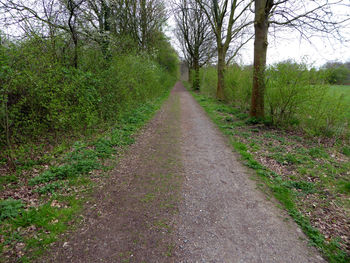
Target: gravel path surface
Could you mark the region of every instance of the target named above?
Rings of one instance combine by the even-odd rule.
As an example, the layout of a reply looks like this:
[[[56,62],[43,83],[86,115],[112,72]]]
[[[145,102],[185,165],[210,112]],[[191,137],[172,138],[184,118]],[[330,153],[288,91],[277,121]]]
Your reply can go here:
[[[250,179],[250,173],[237,159],[226,139],[211,122],[202,109],[178,81],[166,103],[138,137],[136,142],[128,151],[104,186],[96,192],[94,203],[88,203],[83,215],[84,219],[75,232],[67,233],[45,258],[40,259],[39,262],[138,262],[216,262],[220,263],[251,262],[291,262],[295,263],[324,262],[315,250],[307,245],[306,238],[294,222],[283,211],[276,207],[276,202],[267,200],[266,196],[256,188],[256,182]]]
[[[180,248],[178,252],[178,262],[295,262],[325,262],[313,249],[308,247],[305,236],[294,222],[281,210],[276,207],[276,203],[267,200],[264,194],[256,188],[256,182],[250,179],[249,172],[237,159],[227,141],[206,115],[202,108],[198,105],[190,94],[178,83],[175,89],[180,93],[181,109],[181,128],[183,136],[181,146],[183,159],[185,179],[182,193],[183,201],[180,207],[177,225],[178,244]]]

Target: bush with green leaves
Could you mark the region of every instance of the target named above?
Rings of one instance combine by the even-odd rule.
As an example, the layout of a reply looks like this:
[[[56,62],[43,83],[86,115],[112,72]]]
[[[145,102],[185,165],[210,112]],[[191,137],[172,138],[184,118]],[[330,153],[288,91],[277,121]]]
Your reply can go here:
[[[9,41],[4,45],[0,45],[0,80],[2,84],[0,88],[0,158],[8,160],[12,150],[29,143],[44,139],[54,142],[64,134],[71,135],[88,134],[100,125],[109,125],[118,121],[123,113],[159,96],[174,84],[178,73],[178,57],[166,39],[161,39],[153,51],[142,51],[132,48],[121,53],[111,48],[111,57],[107,59],[103,57],[100,50],[94,46],[85,46],[83,50],[79,49],[81,59],[78,68],[72,67],[68,53],[56,55],[51,50],[51,43],[35,35],[14,43]],[[58,38],[56,44],[56,49],[61,47],[64,42]]]
[[[206,66],[208,67],[203,67],[200,71],[200,92],[205,95],[209,97],[215,98],[216,97],[217,77],[217,71],[215,67],[213,66]]]
[[[349,84],[350,82],[350,69],[348,68],[344,65],[333,65],[335,66],[324,69],[325,75],[326,75],[326,79],[329,84],[336,84],[340,85]]]
[[[299,115],[305,111],[305,106],[313,100],[323,96],[326,92],[326,87],[314,85],[310,85],[309,72],[306,66],[290,62],[279,63],[269,68],[266,73],[267,78],[266,82],[267,84],[265,100],[266,102],[266,112],[274,124],[283,125],[299,124],[300,120]]]
[[[242,110],[247,110],[249,107],[251,99],[252,79],[252,72],[251,67],[247,66],[248,67],[241,67],[237,65],[233,65],[228,67],[225,73],[225,97],[227,102],[232,103],[237,106]]]
[[[324,84],[326,76],[322,70],[317,71],[315,68],[308,69],[307,64],[298,64],[291,61],[286,61],[271,66],[266,69],[265,115],[267,123],[286,128],[294,127],[303,130],[311,135],[334,136],[348,136],[350,132],[350,114],[348,100],[344,99],[344,95],[330,92],[330,87]],[[250,106],[252,83],[252,67],[242,67],[235,65],[230,65],[225,72],[225,101],[239,108],[243,111],[243,119],[247,118],[246,113]],[[200,72],[201,86],[201,93],[210,97],[216,97],[217,76],[215,67],[203,67]],[[255,121],[251,119],[250,122]]]

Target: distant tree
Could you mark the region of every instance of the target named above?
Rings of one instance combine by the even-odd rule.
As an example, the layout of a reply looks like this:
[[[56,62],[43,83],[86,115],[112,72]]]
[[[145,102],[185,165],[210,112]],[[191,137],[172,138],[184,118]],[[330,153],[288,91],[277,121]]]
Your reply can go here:
[[[246,31],[249,25],[253,24],[250,14],[250,10],[253,0],[206,0],[208,1],[200,0],[195,1],[200,5],[202,10],[206,15],[210,23],[210,25],[215,35],[217,50],[217,67],[218,79],[216,95],[218,99],[224,99],[224,78],[225,68],[238,53],[241,48],[252,38],[252,34]],[[231,53],[229,57],[227,56],[231,48]]]
[[[191,80],[191,71],[194,71],[193,83],[193,87],[195,90],[199,90],[200,83],[199,82],[199,69],[212,59],[216,51],[215,36],[210,27],[210,23],[206,15],[202,12],[199,4],[194,0],[182,0],[174,2],[174,15],[176,23],[176,27],[175,34],[181,46],[182,52],[189,68],[189,75]]]
[[[121,7],[123,11],[120,15],[120,20],[122,23],[122,30],[131,36],[133,40],[137,43],[141,50],[146,50],[151,51],[156,44],[160,32],[168,17],[167,10],[165,7],[165,4],[163,0],[131,0],[127,1],[123,0],[119,0]]]
[[[251,105],[250,114],[252,117],[263,118],[264,114],[265,75],[266,61],[268,42],[268,31],[270,26],[283,26],[292,28],[300,32],[301,36],[308,38],[315,33],[324,35],[331,34],[335,37],[339,32],[339,27],[349,20],[349,17],[337,16],[333,14],[332,6],[337,6],[349,8],[348,0],[319,0],[309,1],[287,0],[255,0],[254,21],[255,38],[254,47],[254,63],[253,84]]]
[[[334,62],[327,62],[323,67],[326,73],[326,80],[331,84],[336,84],[341,85],[350,83],[350,69],[348,68],[346,63]]]

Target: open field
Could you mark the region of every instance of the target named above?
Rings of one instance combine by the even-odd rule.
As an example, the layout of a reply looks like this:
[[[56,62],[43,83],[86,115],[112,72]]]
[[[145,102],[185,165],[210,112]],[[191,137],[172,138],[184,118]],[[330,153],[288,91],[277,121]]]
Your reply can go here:
[[[349,111],[350,109],[350,85],[334,85],[330,87],[330,94],[339,96],[340,95],[344,95],[344,100],[348,102],[349,104]]]

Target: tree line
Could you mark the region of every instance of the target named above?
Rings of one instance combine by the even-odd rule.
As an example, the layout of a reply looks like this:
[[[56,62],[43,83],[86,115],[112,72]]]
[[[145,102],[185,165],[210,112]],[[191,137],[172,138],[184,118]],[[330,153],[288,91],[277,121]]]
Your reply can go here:
[[[69,136],[88,132],[98,125],[114,122],[118,117],[132,107],[158,96],[171,86],[177,77],[178,57],[164,32],[169,14],[165,1],[161,0],[42,0],[38,1],[16,0],[0,0],[0,150],[0,163],[9,161],[10,166],[15,166],[13,152],[18,151],[27,142],[45,143],[62,141],[62,135]]]
[[[315,35],[339,40],[342,39],[341,28],[349,25],[349,19],[348,12],[350,8],[348,1],[336,0],[299,1],[295,0],[178,0],[173,2],[176,25],[176,34],[183,51],[183,56],[194,74],[193,89],[199,89],[199,83],[197,79],[199,75],[199,68],[209,60],[217,65],[217,83],[216,98],[224,100],[224,85],[225,69],[232,63],[239,52],[250,40],[254,38],[254,53],[252,89],[250,111],[250,117],[264,118],[265,110],[265,101],[266,79],[265,74],[269,36],[271,32],[275,33],[283,28],[290,28],[300,33],[301,37],[308,39]],[[336,15],[334,10],[338,10]]]

